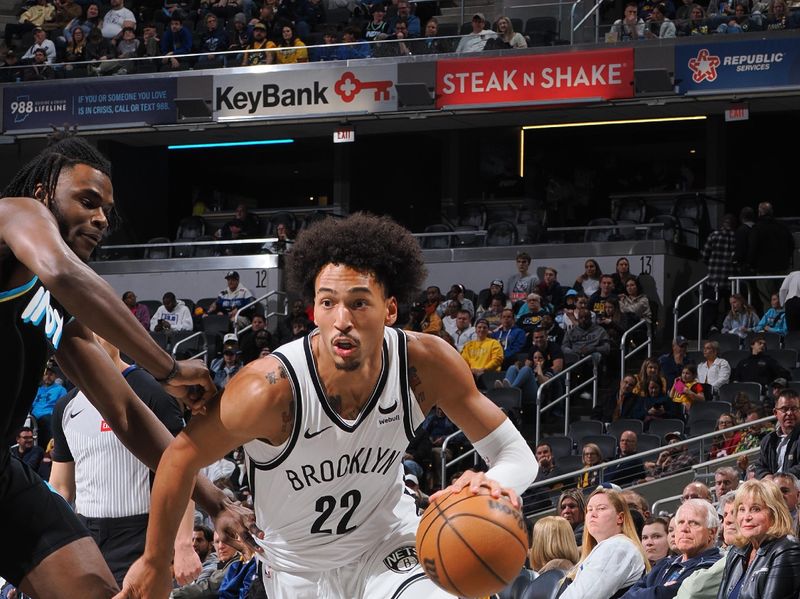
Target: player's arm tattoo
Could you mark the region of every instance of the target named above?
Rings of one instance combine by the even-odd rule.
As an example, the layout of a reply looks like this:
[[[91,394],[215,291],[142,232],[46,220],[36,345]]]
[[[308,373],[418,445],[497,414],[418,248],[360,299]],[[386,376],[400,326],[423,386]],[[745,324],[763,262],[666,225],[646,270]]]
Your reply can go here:
[[[408,369],[408,378],[410,387],[416,397],[419,404],[422,405],[425,403],[425,394],[422,390],[422,381],[416,368],[411,365]]]
[[[266,373],[266,378],[270,385],[274,385],[278,383],[281,379],[287,379],[288,377],[285,369],[282,364],[279,364],[276,370],[271,371]]]
[[[295,417],[295,401],[293,397],[289,403],[287,407],[282,411],[281,416],[281,433],[288,433],[291,431]]]

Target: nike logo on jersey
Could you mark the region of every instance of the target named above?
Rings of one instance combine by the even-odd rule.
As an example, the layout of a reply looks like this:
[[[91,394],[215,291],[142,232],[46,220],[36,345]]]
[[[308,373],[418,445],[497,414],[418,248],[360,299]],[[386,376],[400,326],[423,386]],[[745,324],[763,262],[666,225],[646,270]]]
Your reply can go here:
[[[384,408],[380,406],[378,406],[378,410],[381,414],[386,415],[390,414],[396,410],[398,403],[396,399],[394,403],[394,404],[388,408]]]
[[[76,412],[72,412],[70,413],[70,417],[71,419],[74,418],[84,411],[84,409],[83,409]]]
[[[307,429],[304,434],[305,439],[311,439],[319,435],[332,427],[328,426],[315,432],[310,432],[310,429]]]
[[[31,322],[34,326],[38,326],[45,318],[45,324],[44,331],[47,337],[50,341],[54,349],[58,348],[63,331],[64,324],[62,315],[57,312],[50,304],[50,293],[44,287],[40,287],[37,292],[25,308],[21,315],[22,320],[26,323]]]

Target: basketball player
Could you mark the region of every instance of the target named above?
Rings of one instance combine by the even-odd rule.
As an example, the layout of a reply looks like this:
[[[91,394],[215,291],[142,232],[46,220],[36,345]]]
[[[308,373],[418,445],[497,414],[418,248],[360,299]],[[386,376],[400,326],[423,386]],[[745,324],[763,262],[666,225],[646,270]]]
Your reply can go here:
[[[388,219],[358,214],[345,219],[328,219],[303,232],[289,255],[289,275],[294,287],[313,299],[317,330],[246,366],[230,383],[219,402],[209,407],[207,415],[195,418],[166,451],[156,474],[145,554],[130,570],[120,597],[163,599],[169,594],[172,541],[198,469],[244,443],[257,520],[263,527],[264,582],[269,599],[430,599],[449,596],[424,576],[415,554],[415,534],[418,522],[413,496],[404,492],[402,457],[416,427],[436,404],[463,430],[491,466],[487,473],[466,472],[449,490],[488,488],[495,498],[505,497],[518,507],[520,494],[536,476],[537,466],[529,447],[503,413],[477,390],[468,367],[456,351],[438,337],[394,330],[398,303],[415,296],[425,273],[418,244],[407,231]]]
[[[12,460],[8,448],[9,435],[21,426],[29,410],[50,346],[67,376],[79,386],[130,450],[153,469],[172,436],[135,395],[97,342],[91,332],[96,331],[154,375],[174,395],[186,395],[189,385],[202,385],[205,400],[216,391],[202,362],[177,362],[154,342],[110,287],[84,264],[104,234],[114,205],[109,163],[87,143],[75,138],[64,140],[44,150],[15,176],[0,198],[0,338],[3,354],[0,364],[3,393],[0,428],[7,441],[0,444],[0,512],[5,536],[14,542],[0,544],[0,574],[33,598],[110,597],[118,587],[88,531],[80,524],[68,505],[19,460]],[[246,514],[224,502],[224,495],[204,480],[197,500],[224,521],[221,529],[246,532]]]

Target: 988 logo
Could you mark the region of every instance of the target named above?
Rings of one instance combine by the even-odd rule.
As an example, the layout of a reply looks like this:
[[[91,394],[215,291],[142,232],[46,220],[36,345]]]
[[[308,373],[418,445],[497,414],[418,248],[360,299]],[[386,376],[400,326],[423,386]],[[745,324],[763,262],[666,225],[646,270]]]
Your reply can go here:
[[[15,123],[23,122],[30,114],[34,112],[34,103],[29,96],[25,95],[23,96],[18,96],[15,100],[11,102],[9,107]]]

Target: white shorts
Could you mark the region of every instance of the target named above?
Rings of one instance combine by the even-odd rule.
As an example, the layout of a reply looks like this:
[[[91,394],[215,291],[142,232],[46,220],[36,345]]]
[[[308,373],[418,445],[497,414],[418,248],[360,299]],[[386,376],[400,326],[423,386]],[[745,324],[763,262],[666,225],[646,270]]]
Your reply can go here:
[[[264,582],[268,599],[452,599],[452,595],[435,585],[424,573],[417,559],[415,547],[416,523],[381,544],[351,561],[346,561],[349,556],[342,556],[343,565],[337,569],[320,572],[293,573],[280,571],[272,571],[264,565]]]

